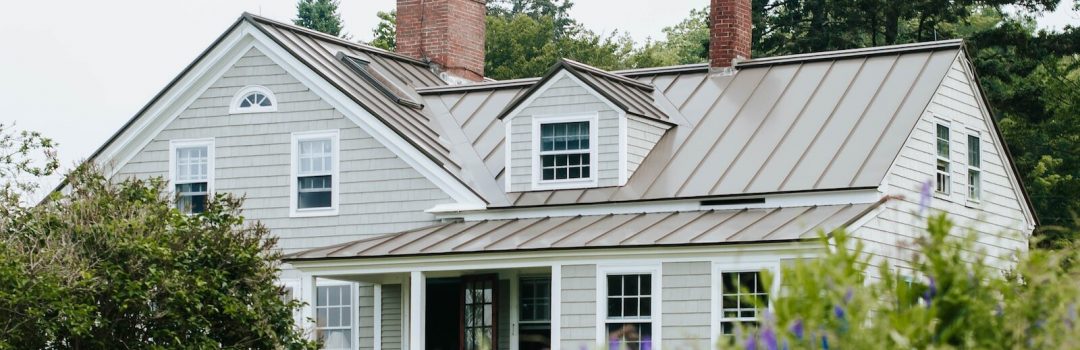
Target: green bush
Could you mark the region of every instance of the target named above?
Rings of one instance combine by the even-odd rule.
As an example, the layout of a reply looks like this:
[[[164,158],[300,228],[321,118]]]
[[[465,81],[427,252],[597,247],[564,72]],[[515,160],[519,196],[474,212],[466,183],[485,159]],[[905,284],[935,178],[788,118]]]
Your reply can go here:
[[[83,168],[68,176],[69,194],[56,194],[32,209],[11,204],[18,201],[8,199],[0,210],[0,348],[34,349],[47,348],[123,348],[146,349],[179,348],[312,348],[293,323],[292,312],[300,306],[296,301],[283,301],[281,288],[275,284],[279,255],[273,248],[276,241],[260,223],[245,223],[240,213],[240,199],[220,194],[209,203],[207,212],[189,217],[170,206],[171,198],[162,178],[112,183],[95,170]]]
[[[926,233],[915,240],[915,250],[920,252],[906,273],[882,264],[876,270],[878,277],[868,281],[872,267],[861,243],[842,231],[821,239],[827,251],[821,258],[803,260],[781,268],[781,292],[771,298],[772,307],[758,326],[741,328],[736,336],[721,341],[721,348],[754,349],[1063,349],[1078,347],[1077,303],[1080,293],[1076,266],[1077,251],[1072,249],[1017,252],[1015,270],[1004,272],[980,262],[972,234],[962,239],[949,234],[954,224],[943,214],[929,218]]]

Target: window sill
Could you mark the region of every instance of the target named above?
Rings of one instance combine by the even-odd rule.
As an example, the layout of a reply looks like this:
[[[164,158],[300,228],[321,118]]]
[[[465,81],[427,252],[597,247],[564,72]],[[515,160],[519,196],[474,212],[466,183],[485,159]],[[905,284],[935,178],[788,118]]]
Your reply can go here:
[[[531,190],[552,190],[573,189],[590,188],[597,187],[598,180],[594,178],[590,178],[586,179],[564,180],[541,180],[533,183]]]
[[[334,216],[338,215],[338,207],[333,207],[331,208],[305,209],[293,209],[290,213],[290,217],[315,217]]]

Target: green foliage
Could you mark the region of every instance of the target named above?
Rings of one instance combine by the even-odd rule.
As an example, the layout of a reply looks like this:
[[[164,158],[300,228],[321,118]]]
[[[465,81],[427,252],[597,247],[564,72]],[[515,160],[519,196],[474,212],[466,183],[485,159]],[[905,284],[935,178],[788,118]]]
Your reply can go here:
[[[347,38],[347,35],[342,35],[343,23],[338,12],[338,8],[339,4],[338,0],[299,0],[297,4],[297,18],[293,20],[294,24],[334,36],[341,36]]]
[[[36,207],[3,206],[0,210],[0,348],[126,348],[153,349],[176,348],[313,348],[293,324],[292,312],[299,306],[296,301],[284,302],[281,288],[275,284],[280,255],[273,247],[277,240],[259,223],[245,223],[240,213],[241,200],[227,195],[217,195],[204,214],[188,216],[171,207],[166,181],[159,178],[112,183],[94,169],[79,168],[67,177],[70,194],[55,194]]]
[[[546,16],[535,18],[522,14],[518,14],[511,17],[487,16],[486,54],[485,59],[485,75],[495,79],[510,79],[524,77],[533,77],[542,75],[561,58],[568,58],[606,69],[618,69],[623,67],[622,58],[632,50],[632,43],[627,36],[602,36],[580,28],[573,29],[573,33],[560,37],[556,36],[554,18]]]
[[[375,29],[373,29],[373,40],[368,44],[389,51],[394,51],[396,48],[396,10],[392,10],[390,11],[380,11],[376,14],[379,19],[380,20]]]
[[[33,178],[51,175],[58,169],[59,163],[55,150],[57,145],[53,140],[33,131],[13,131],[13,125],[0,123],[0,191],[14,195],[28,193],[38,188]],[[19,204],[19,198],[13,196],[10,201],[4,201],[3,205],[14,205]]]
[[[631,56],[628,59],[628,66],[642,68],[708,62],[709,33],[708,20],[709,9],[706,7],[701,9],[692,9],[688,17],[674,26],[666,27],[661,30],[665,36],[664,40],[647,42]]]
[[[929,218],[927,231],[914,240],[914,251],[918,251],[909,271],[895,269],[864,252],[861,242],[840,231],[822,239],[824,256],[783,266],[780,273],[783,293],[771,296],[772,312],[767,313],[761,326],[741,329],[738,335],[720,343],[722,347],[736,348],[845,349],[1012,349],[1021,348],[1064,349],[1073,347],[1080,327],[1076,315],[1080,289],[1075,261],[1080,255],[1076,249],[1021,252],[1007,258],[1017,262],[1015,270],[1005,274],[975,258],[984,254],[976,250],[974,234],[961,238],[950,234],[953,224],[943,214]],[[869,282],[864,279],[875,274],[875,279]],[[875,273],[872,262],[879,265]]]

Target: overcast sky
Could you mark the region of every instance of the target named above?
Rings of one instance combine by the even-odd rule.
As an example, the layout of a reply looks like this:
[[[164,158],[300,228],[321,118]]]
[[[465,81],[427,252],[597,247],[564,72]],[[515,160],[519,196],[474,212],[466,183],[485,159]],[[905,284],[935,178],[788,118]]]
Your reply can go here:
[[[245,11],[284,21],[295,16],[295,0],[185,0],[181,1],[109,0],[95,1],[55,0],[51,1],[12,1],[4,3],[4,19],[0,23],[0,41],[4,49],[0,54],[0,122],[8,124],[14,120],[19,128],[39,131],[59,142],[59,154],[65,169],[88,156],[119,128]],[[577,0],[570,15],[592,30],[606,33],[615,30],[628,33],[638,41],[662,36],[660,30],[683,19],[690,9],[705,6],[709,0]],[[356,40],[369,40],[377,20],[376,11],[392,9],[396,0],[342,0],[340,8],[347,32]],[[1069,23],[1080,24],[1080,14],[1071,10],[1071,0],[1063,0],[1062,9],[1039,20],[1042,27],[1060,28]]]

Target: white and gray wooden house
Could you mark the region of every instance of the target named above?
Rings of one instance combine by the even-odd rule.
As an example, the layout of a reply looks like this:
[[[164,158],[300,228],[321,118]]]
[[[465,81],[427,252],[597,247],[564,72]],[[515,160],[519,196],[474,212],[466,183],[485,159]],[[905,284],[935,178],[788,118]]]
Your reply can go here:
[[[600,346],[615,337],[632,348],[708,348],[739,323],[754,322],[759,311],[731,300],[762,297],[777,287],[760,282],[759,271],[822,252],[816,232],[846,228],[865,243],[875,262],[904,267],[915,253],[907,242],[920,235],[928,211],[947,211],[958,224],[957,233],[977,231],[982,260],[1003,268],[1010,266],[1009,252],[1025,249],[1037,221],[984,99],[961,40],[749,59],[749,0],[713,0],[714,18],[710,63],[610,72],[564,59],[542,77],[505,81],[483,79],[483,0],[398,0],[398,53],[385,51],[246,13],[91,157],[114,178],[167,176],[179,195],[178,209],[198,213],[208,193],[245,195],[245,217],[267,224],[287,256],[280,280],[291,296],[309,303],[296,318],[330,349],[571,349]],[[920,208],[921,197],[929,198],[929,209]]]

